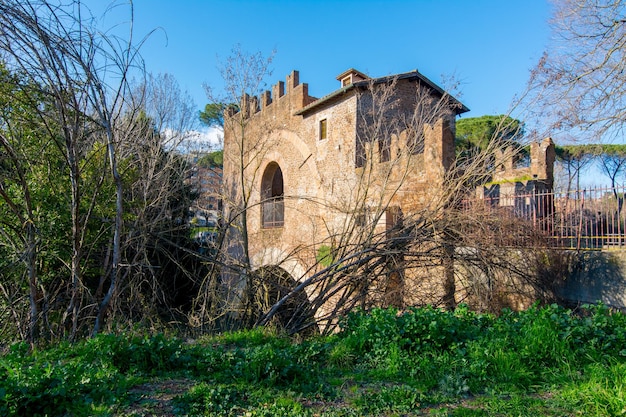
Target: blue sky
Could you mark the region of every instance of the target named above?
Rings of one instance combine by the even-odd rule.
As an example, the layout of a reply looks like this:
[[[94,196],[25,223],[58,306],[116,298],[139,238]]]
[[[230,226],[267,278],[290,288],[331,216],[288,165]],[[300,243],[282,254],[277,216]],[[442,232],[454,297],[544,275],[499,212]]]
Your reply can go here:
[[[335,77],[348,68],[355,68],[374,77],[417,70],[440,85],[446,77],[453,76],[461,82],[459,99],[472,110],[463,117],[508,113],[513,97],[523,91],[529,72],[544,51],[549,37],[547,22],[550,12],[548,0],[412,0],[346,1],[314,0],[291,1],[187,0],[133,0],[135,8],[135,34],[142,36],[157,28],[144,45],[142,52],[148,71],[155,73],[169,73],[175,76],[182,88],[189,92],[200,110],[207,101],[203,87],[205,83],[218,90],[223,83],[217,69],[218,63],[228,56],[234,45],[239,44],[244,51],[269,55],[275,50],[272,76],[266,80],[269,85],[283,79],[294,69],[300,71],[300,81],[308,83],[310,95],[320,97],[340,87]],[[97,15],[108,0],[83,0]]]
[[[217,65],[230,55],[235,44],[250,53],[260,52],[267,56],[276,51],[272,67],[273,73],[266,81],[269,86],[286,77],[293,69],[300,71],[300,81],[309,84],[310,95],[321,97],[340,87],[335,77],[349,68],[355,68],[373,77],[401,73],[415,69],[442,86],[444,78],[452,76],[460,81],[460,99],[470,110],[464,117],[511,113],[514,117],[524,117],[511,108],[514,99],[524,91],[529,74],[547,47],[550,39],[548,23],[551,12],[550,0],[299,0],[133,0],[135,11],[135,36],[143,37],[153,31],[142,48],[147,70],[153,73],[171,73],[193,98],[199,111],[207,102],[203,83],[219,90],[223,83]],[[128,18],[127,0],[115,0],[116,10],[102,25],[109,27]],[[111,0],[82,0],[97,16]],[[596,168],[590,178],[598,183],[603,175]],[[214,144],[218,133],[213,131],[203,134]]]

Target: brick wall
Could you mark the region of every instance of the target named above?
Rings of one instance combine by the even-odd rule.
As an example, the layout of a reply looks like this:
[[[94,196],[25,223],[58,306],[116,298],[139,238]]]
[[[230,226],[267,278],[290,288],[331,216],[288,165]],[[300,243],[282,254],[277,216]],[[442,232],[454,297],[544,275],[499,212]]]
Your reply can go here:
[[[367,111],[380,109],[377,93],[373,96],[366,82],[342,88],[319,100],[308,95],[308,84],[299,84],[299,74],[294,70],[284,82],[279,82],[258,98],[244,97],[240,113],[230,115],[226,118],[224,137],[224,185],[233,197],[230,203],[243,193],[249,197],[247,222],[250,259],[254,268],[270,265],[280,265],[297,280],[303,280],[314,270],[316,252],[321,245],[331,245],[365,209],[381,212],[389,205],[406,213],[426,207],[435,199],[454,156],[454,133],[455,112],[449,108],[442,111],[435,118],[415,120],[415,106],[427,106],[437,102],[436,92],[411,77],[396,80],[384,101],[383,124],[373,129],[371,125],[382,121]],[[283,227],[263,228],[261,218],[262,180],[264,171],[273,163],[278,163],[283,176],[284,222]],[[362,167],[356,167],[357,140],[363,139],[366,160]],[[381,138],[388,141],[387,157],[381,162],[381,150],[377,141]],[[415,140],[423,140],[423,147],[416,151],[410,149]],[[322,120],[326,120],[326,138],[320,138],[320,128]],[[243,184],[240,179],[242,162],[245,167]],[[381,216],[380,227],[385,228],[385,219]],[[421,108],[421,114],[428,114],[428,108]],[[384,83],[377,88],[384,89]]]

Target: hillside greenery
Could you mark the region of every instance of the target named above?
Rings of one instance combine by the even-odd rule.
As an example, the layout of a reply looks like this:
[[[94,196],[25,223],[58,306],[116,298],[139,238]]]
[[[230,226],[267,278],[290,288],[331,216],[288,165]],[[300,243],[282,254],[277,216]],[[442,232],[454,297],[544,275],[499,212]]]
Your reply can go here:
[[[340,333],[329,336],[294,340],[263,328],[191,339],[162,335],[102,335],[72,344],[65,342],[30,351],[26,342],[7,346],[0,360],[0,414],[10,416],[100,415],[105,416],[173,415],[224,416],[543,416],[614,416],[626,413],[626,316],[601,305],[586,306],[575,312],[555,305],[535,306],[524,312],[503,311],[499,316],[475,313],[462,306],[451,312],[428,307],[400,312],[392,308],[353,313],[343,319]]]

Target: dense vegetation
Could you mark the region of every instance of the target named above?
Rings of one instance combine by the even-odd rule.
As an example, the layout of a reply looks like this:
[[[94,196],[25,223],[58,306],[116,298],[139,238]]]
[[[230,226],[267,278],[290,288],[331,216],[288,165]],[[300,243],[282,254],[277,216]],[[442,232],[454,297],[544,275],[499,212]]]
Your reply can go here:
[[[191,340],[163,336],[102,335],[75,344],[63,343],[29,352],[27,343],[10,346],[0,360],[0,415],[114,415],[309,416],[409,416],[426,415],[449,416],[571,416],[612,416],[626,413],[626,316],[601,306],[587,306],[576,313],[554,305],[532,308],[524,312],[504,311],[498,316],[473,313],[462,305],[453,312],[431,308],[413,309],[400,313],[392,308],[353,313],[344,319],[339,334],[296,341],[259,329]]]
[[[187,222],[189,208],[196,195],[188,180],[191,169],[188,156],[179,151],[189,141],[197,116],[194,106],[169,74],[145,74],[134,44],[109,37],[80,1],[61,2],[41,0],[23,1],[0,1],[0,337],[4,340],[27,340],[33,342],[67,339],[74,340],[125,325],[132,327],[140,323],[185,321],[198,285],[196,278],[206,276],[206,261],[195,254]]]

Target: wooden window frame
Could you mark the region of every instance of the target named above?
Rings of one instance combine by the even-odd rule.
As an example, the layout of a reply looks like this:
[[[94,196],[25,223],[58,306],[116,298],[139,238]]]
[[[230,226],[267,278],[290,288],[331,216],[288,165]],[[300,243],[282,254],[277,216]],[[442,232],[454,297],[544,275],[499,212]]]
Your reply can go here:
[[[328,137],[328,119],[324,118],[319,121],[319,140],[326,140]]]

